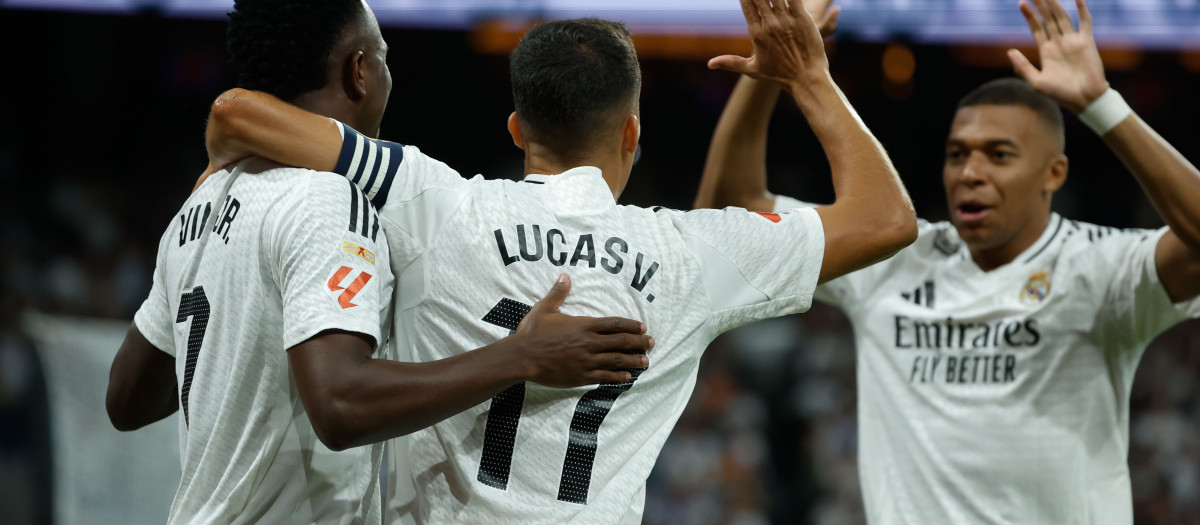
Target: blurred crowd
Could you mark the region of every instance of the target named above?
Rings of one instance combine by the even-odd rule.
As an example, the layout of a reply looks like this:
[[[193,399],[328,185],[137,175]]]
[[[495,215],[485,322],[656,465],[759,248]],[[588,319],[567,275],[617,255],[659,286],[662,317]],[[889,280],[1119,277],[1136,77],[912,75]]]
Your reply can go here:
[[[32,103],[16,82],[5,87],[0,132],[0,328],[0,521],[13,524],[50,522],[51,464],[45,385],[37,352],[20,323],[27,310],[69,316],[130,320],[148,291],[158,239],[205,164],[201,138],[209,101],[231,83],[222,70],[221,22],[5,12],[0,18],[0,46],[14,50],[18,26],[47,35],[43,55],[5,54],[5,71],[33,71],[50,62],[42,97]],[[858,481],[854,344],[847,320],[834,309],[817,304],[809,313],[752,325],[722,336],[707,351],[690,405],[668,441],[647,487],[647,524],[856,524],[864,520]],[[447,32],[393,31],[384,33],[394,49],[438,49],[439,53],[400,53],[391,67],[397,83],[384,125],[384,138],[413,142],[468,174],[519,171],[520,161],[502,125],[509,112],[505,57],[474,54],[466,34]],[[1164,334],[1146,352],[1131,393],[1130,460],[1137,524],[1200,523],[1200,322],[1189,322]],[[934,221],[945,216],[939,176],[943,143],[954,101],[977,83],[1008,73],[1003,68],[963,67],[946,48],[917,47],[915,85],[884,95],[886,81],[877,66],[883,45],[839,43],[833,57],[834,76],[894,157],[921,215]],[[734,79],[690,62],[659,60],[644,62],[643,155],[622,201],[634,204],[689,208],[709,135]],[[1135,183],[1087,131],[1068,118],[1068,140],[1073,176],[1054,208],[1073,218],[1124,227],[1160,225]],[[1170,54],[1150,54],[1110,78],[1139,112],[1194,161],[1200,161],[1200,140],[1194,128],[1200,82]],[[777,113],[771,143],[772,189],[817,201],[830,199],[831,191],[820,152],[793,105],[784,102]],[[446,96],[445,84],[494,87],[465,98]],[[434,78],[426,72],[457,64]],[[165,42],[160,48],[144,49],[148,41]]]

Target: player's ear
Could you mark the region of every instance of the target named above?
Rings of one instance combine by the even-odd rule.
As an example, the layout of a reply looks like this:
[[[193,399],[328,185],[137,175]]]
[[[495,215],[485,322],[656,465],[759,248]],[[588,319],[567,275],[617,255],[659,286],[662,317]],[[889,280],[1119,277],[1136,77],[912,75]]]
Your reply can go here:
[[[507,127],[513,139],[515,145],[519,148],[523,150],[525,149],[524,142],[517,115],[514,111],[510,115],[507,121]]]
[[[1069,162],[1067,156],[1063,154],[1059,154],[1051,163],[1046,177],[1043,182],[1043,191],[1046,195],[1050,195],[1059,189],[1065,182],[1068,174]]]
[[[352,100],[356,101],[362,99],[367,94],[367,83],[365,67],[365,54],[362,50],[357,50],[347,56],[344,62],[342,74],[343,87],[348,97]]]
[[[637,115],[629,114],[623,123],[622,130],[622,151],[627,154],[631,155],[635,153],[640,139],[640,129],[641,131],[640,121]]]

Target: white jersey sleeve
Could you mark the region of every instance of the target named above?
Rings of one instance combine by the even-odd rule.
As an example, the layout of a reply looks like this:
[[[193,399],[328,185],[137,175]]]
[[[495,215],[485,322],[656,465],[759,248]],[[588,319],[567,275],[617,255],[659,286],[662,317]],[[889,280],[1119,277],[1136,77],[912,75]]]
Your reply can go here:
[[[806,311],[810,306],[824,257],[825,240],[821,220],[815,210],[807,209],[778,213],[757,213],[738,208],[727,208],[722,210],[697,210],[678,214],[674,220],[689,252],[699,263],[716,330],[722,332],[758,320]]]
[[[290,348],[325,330],[334,329],[360,333],[372,337],[377,347],[387,339],[378,314],[390,301],[393,283],[385,234],[380,227],[378,214],[365,195],[354,185],[334,177],[309,177],[307,186],[285,204],[269,234],[269,243],[275,275],[283,295],[284,347]]]
[[[175,320],[172,315],[164,282],[163,272],[165,271],[164,257],[167,252],[165,243],[169,242],[172,233],[169,228],[161,239],[153,275],[152,287],[148,296],[134,316],[134,323],[140,333],[155,347],[174,357],[175,353],[175,348],[173,336],[173,327]]]
[[[1099,307],[1101,335],[1110,341],[1124,340],[1133,345],[1117,344],[1104,345],[1113,348],[1144,348],[1154,337],[1179,322],[1190,317],[1200,317],[1200,297],[1172,304],[1158,276],[1156,258],[1157,244],[1169,228],[1164,227],[1158,230],[1120,230],[1112,228],[1092,227],[1082,233],[1097,238],[1086,255],[1079,258],[1080,276],[1102,291],[1104,299]]]
[[[871,295],[878,284],[879,279],[884,278],[888,275],[889,264],[899,263],[898,254],[892,258],[828,281],[817,287],[814,298],[819,301],[845,310],[862,304],[863,299]],[[818,208],[824,205],[807,202],[778,194],[775,199],[774,211],[779,212],[798,209]],[[919,235],[924,235],[934,230],[935,226],[927,221],[918,218]]]
[[[840,307],[854,303],[858,293],[858,289],[862,282],[865,274],[860,270],[826,282],[817,287],[814,297],[818,301],[835,306]],[[776,195],[774,209],[776,213],[800,209],[814,209],[823,205],[808,202],[782,195]]]

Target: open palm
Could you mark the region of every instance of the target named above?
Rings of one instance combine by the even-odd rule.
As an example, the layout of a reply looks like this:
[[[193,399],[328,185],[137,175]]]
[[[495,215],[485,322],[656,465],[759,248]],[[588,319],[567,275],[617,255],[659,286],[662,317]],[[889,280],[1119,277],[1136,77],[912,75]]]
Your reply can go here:
[[[1102,62],[1092,32],[1092,21],[1085,0],[1076,0],[1080,18],[1078,31],[1058,0],[1033,0],[1037,7],[1036,11],[1027,1],[1022,0],[1020,8],[1034,36],[1041,64],[1041,69],[1036,68],[1022,53],[1012,48],[1008,52],[1016,72],[1021,76],[1036,90],[1050,97],[1074,113],[1081,112],[1108,89]]]

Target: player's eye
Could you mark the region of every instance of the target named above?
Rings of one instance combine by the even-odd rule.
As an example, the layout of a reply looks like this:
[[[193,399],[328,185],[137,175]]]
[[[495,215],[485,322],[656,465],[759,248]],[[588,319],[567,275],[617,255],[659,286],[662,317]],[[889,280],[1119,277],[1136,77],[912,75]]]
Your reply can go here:
[[[965,152],[959,149],[948,149],[946,152],[946,157],[945,157],[947,161],[959,161],[965,158]]]
[[[1016,157],[1013,152],[1002,150],[993,151],[991,155],[994,160],[1000,162],[1006,162],[1011,160]]]

